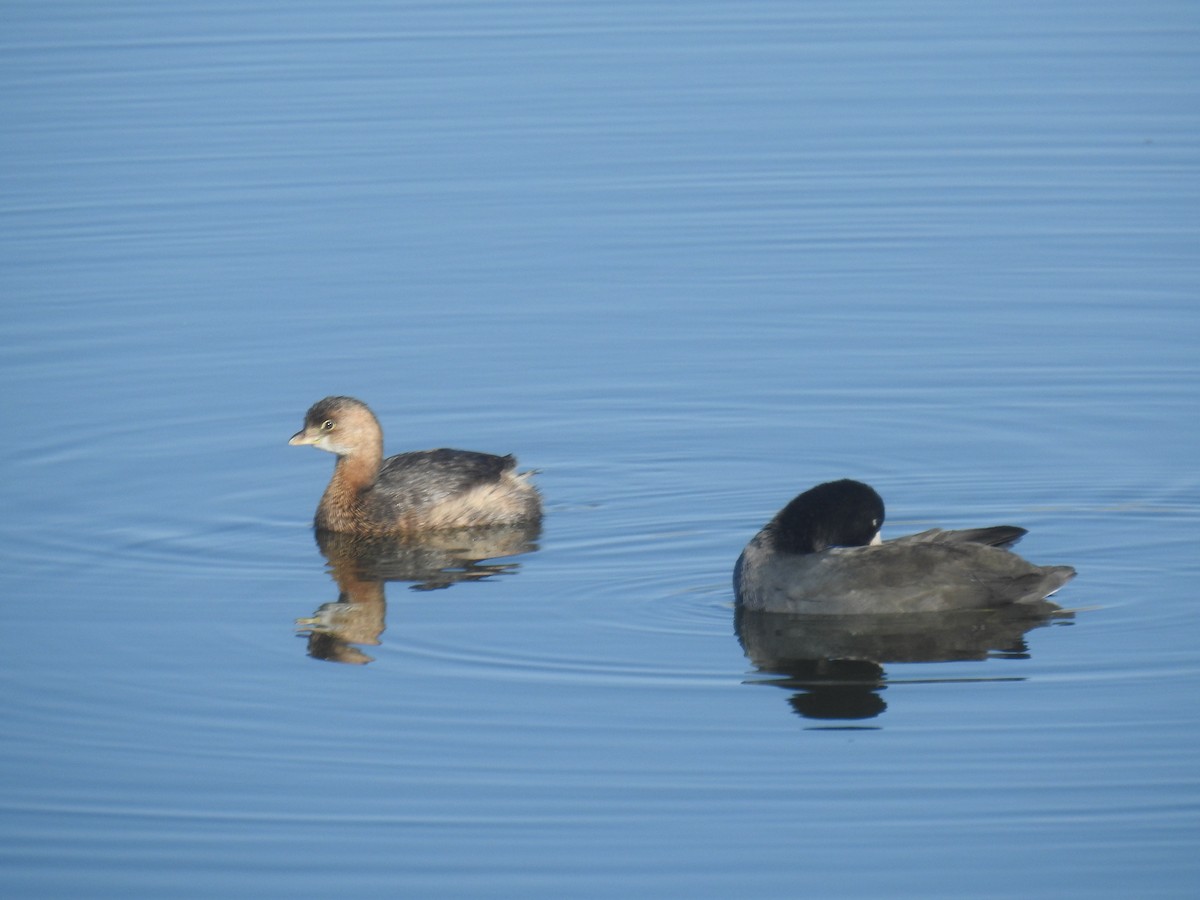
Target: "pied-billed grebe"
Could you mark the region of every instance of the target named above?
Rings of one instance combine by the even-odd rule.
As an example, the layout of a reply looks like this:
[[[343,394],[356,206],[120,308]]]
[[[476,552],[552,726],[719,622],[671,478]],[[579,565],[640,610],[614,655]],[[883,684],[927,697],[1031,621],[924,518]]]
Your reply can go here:
[[[290,445],[310,445],[338,455],[333,475],[318,507],[314,523],[318,529],[364,535],[409,534],[427,530],[537,522],[541,516],[541,499],[529,478],[532,473],[516,473],[516,458],[462,450],[440,449],[405,453],[383,459],[383,432],[373,412],[362,401],[349,397],[328,397],[314,404],[306,413],[304,427],[289,440]]]
[[[1034,566],[1007,549],[1027,532],[1023,528],[1004,526],[952,531],[933,529],[882,543],[879,533],[884,517],[884,502],[872,488],[858,481],[842,480],[819,485],[794,498],[749,543],[734,566],[734,587],[738,602],[748,609],[807,614],[895,613],[997,608],[1018,604],[1039,604],[1076,574],[1070,566]]]

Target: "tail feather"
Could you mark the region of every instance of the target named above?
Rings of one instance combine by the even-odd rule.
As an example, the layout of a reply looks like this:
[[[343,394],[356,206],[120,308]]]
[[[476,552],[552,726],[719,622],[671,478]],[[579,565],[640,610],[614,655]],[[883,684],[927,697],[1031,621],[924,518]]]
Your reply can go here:
[[[896,539],[905,542],[977,543],[1000,548],[1008,548],[1014,545],[1027,533],[1026,529],[1015,526],[1003,525],[959,530],[932,529]]]
[[[1016,544],[1027,533],[1027,529],[1008,525],[994,526],[946,532],[945,539],[961,542],[977,543],[1002,548],[1008,548]]]

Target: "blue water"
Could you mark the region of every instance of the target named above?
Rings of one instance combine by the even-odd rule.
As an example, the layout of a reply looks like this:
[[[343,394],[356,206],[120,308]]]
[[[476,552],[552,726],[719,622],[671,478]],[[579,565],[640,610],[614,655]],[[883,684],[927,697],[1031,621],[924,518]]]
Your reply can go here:
[[[0,42],[0,265],[3,462],[0,584],[9,627],[0,669],[0,892],[11,897],[623,897],[630,896],[1193,897],[1200,886],[1197,633],[1200,286],[1200,15],[1192,4],[712,3],[9,3]],[[775,664],[798,646],[735,624],[729,572],[745,541],[794,493],[835,476],[865,479],[887,500],[887,533],[1010,522],[1030,529],[1021,554],[1081,573],[1057,598],[1074,613],[953,656],[898,654],[830,686]],[[332,459],[285,445],[311,402],[332,393],[359,395],[381,416],[390,452],[445,445],[515,454],[537,474],[548,511],[542,532],[496,546],[434,549],[361,567],[316,545],[309,525]]]

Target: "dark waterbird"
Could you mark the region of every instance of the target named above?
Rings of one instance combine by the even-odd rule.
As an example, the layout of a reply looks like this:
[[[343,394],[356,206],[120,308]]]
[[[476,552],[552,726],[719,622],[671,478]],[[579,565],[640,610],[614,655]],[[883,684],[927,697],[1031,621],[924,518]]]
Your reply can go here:
[[[933,529],[887,541],[879,539],[885,509],[879,494],[866,484],[848,479],[821,484],[797,496],[755,535],[738,559],[733,575],[737,603],[745,609],[813,615],[883,614],[998,609],[1014,605],[1042,604],[1076,574],[1070,566],[1040,566],[1030,563],[1008,549],[1027,533],[1025,529],[1006,525],[960,530]]]

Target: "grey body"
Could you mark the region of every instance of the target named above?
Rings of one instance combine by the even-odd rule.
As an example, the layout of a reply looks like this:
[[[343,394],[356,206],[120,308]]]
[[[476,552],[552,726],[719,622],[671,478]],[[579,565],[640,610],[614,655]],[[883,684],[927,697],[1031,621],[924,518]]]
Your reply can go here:
[[[389,510],[418,508],[445,502],[472,489],[499,482],[507,473],[514,473],[517,462],[513,455],[500,456],[481,452],[443,448],[432,450],[406,452],[386,458],[381,465],[375,481],[363,496],[363,501],[368,510],[378,510],[379,517],[385,517]]]

